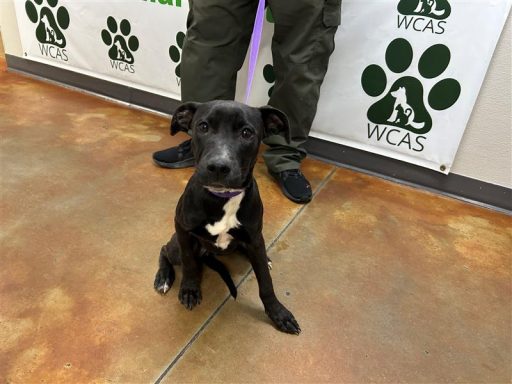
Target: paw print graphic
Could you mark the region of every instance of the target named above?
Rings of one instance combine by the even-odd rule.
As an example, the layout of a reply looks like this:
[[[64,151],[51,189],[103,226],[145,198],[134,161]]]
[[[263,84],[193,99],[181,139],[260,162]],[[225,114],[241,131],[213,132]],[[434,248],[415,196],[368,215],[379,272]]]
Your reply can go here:
[[[265,80],[267,83],[271,84],[271,86],[268,91],[268,95],[270,98],[272,94],[274,89],[275,78],[275,74],[274,69],[272,64],[267,64],[263,69],[263,76]]]
[[[266,82],[270,84],[271,86],[268,91],[268,95],[270,98],[274,90],[275,76],[274,68],[272,64],[268,64],[264,66],[263,71],[263,76]],[[267,22],[270,23],[274,23],[274,19],[271,11],[269,7],[267,6],[265,10],[265,17]]]
[[[266,7],[265,12],[265,17],[268,23],[274,23],[274,19],[271,11],[269,7]]]
[[[65,7],[61,6],[56,9],[59,0],[46,0],[47,6],[43,6],[43,0],[27,0],[25,3],[25,10],[27,15],[31,22],[37,24],[36,31],[36,38],[40,43],[53,45],[63,49],[66,45],[66,39],[62,31],[68,28],[70,21],[69,13]]]
[[[130,36],[131,26],[128,20],[124,19],[120,22],[119,27],[114,17],[110,16],[107,19],[107,29],[102,29],[101,36],[103,41],[107,46],[111,46],[108,52],[110,59],[124,62],[128,64],[134,64],[134,57],[132,53],[138,50],[139,46],[139,40],[135,35]]]
[[[183,46],[185,37],[185,33],[181,32],[177,32],[176,39],[176,45],[171,45],[169,49],[169,56],[173,62],[178,64],[175,69],[175,73],[178,79],[181,79],[181,53]]]
[[[371,106],[367,113],[368,120],[376,124],[389,125],[405,129],[417,134],[424,134],[430,131],[432,127],[432,117],[425,106],[423,86],[421,80],[411,76],[402,76],[390,87],[385,96]],[[449,48],[442,44],[436,44],[425,50],[419,60],[418,70],[423,79],[436,79],[445,71],[450,62],[451,54]],[[450,108],[459,98],[461,91],[461,87],[458,81],[450,77],[439,81],[430,89],[427,99],[427,105],[432,109],[440,111]],[[399,38],[392,41],[387,47],[385,59],[388,70],[401,75],[409,69],[413,59],[413,48],[407,40]],[[381,95],[386,91],[388,84],[386,73],[383,68],[374,64],[367,67],[363,72],[361,81],[363,89],[369,96],[376,97]]]

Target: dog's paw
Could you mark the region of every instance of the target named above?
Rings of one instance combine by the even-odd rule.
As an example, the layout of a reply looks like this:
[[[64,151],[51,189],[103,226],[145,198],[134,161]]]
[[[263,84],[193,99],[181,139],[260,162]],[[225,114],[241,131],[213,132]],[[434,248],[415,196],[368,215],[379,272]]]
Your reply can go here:
[[[274,305],[273,305],[265,310],[267,314],[273,322],[278,329],[283,332],[294,334],[298,335],[301,331],[300,327],[293,315],[285,306],[278,302]]]
[[[182,285],[178,296],[180,301],[187,309],[192,310],[195,306],[200,304],[202,299],[201,291],[199,287],[195,287],[190,285]]]
[[[171,287],[174,282],[175,278],[174,271],[170,269],[159,269],[155,276],[154,285],[154,289],[159,293],[163,295],[167,293]]]

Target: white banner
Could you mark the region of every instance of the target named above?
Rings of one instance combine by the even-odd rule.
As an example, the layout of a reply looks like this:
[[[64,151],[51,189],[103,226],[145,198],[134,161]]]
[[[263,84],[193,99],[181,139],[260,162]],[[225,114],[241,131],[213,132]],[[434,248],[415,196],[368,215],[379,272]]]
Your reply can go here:
[[[471,1],[453,0],[385,0],[377,1],[343,0],[341,25],[336,36],[336,49],[331,58],[311,136],[346,145],[448,173],[478,94],[498,39],[512,4],[512,0]],[[180,98],[180,62],[188,8],[187,0],[100,1],[96,0],[14,0],[23,49],[27,58],[53,65],[176,99]],[[251,105],[266,104],[275,80],[270,49],[273,26],[271,12],[267,12],[259,59],[250,100]],[[246,71],[244,67],[238,78],[237,100],[241,100],[245,91]]]
[[[188,10],[188,2],[184,0],[145,0],[136,1],[122,0],[113,1],[83,0],[15,0],[15,6],[23,49],[27,58],[162,95],[180,100],[180,85],[179,66]]]
[[[405,161],[446,173],[450,170],[458,147],[476,100],[497,42],[512,4],[511,0],[469,1],[424,0],[376,1],[344,0],[342,7],[342,23],[336,37],[336,46],[322,90],[321,99],[311,135],[320,138]]]

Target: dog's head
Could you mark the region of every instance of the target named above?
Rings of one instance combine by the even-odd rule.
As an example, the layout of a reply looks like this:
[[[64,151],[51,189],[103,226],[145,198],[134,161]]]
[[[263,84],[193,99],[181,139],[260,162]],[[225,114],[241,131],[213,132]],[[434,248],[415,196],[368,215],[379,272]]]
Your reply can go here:
[[[404,87],[400,87],[396,90],[391,92],[391,95],[396,98],[400,99],[405,97],[406,95],[406,91]]]
[[[233,101],[214,101],[205,103],[188,102],[178,107],[173,116],[171,124],[171,135],[184,130],[192,135],[192,148],[196,163],[196,173],[199,180],[205,187],[223,189],[241,189],[248,185],[255,164],[259,146],[263,137],[282,133],[289,135],[288,119],[283,112],[269,106],[255,108]]]

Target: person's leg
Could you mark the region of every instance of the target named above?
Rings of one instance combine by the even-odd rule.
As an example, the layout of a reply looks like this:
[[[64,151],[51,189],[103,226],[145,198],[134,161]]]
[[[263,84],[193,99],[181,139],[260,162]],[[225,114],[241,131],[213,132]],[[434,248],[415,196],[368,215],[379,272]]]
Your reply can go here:
[[[203,102],[217,99],[234,100],[237,74],[243,64],[251,37],[257,6],[257,0],[239,0],[235,1],[221,0],[190,0],[190,10],[187,22],[187,31],[183,49],[181,68],[182,82],[181,86],[182,102],[193,101]]]
[[[187,31],[182,53],[181,70],[181,94],[183,102],[190,101],[204,102],[216,99],[234,99],[237,73],[243,64],[250,41],[257,5],[257,0],[239,0],[234,2],[226,0],[189,0],[190,9],[187,21]],[[169,168],[181,168],[195,165],[191,150],[190,139],[178,146],[153,153],[153,160],[159,166]]]
[[[263,142],[270,147],[263,155],[269,171],[275,176],[284,171],[298,169],[301,161],[306,156],[306,152],[301,146],[307,139],[316,111],[320,90],[328,65],[329,58],[334,49],[334,36],[340,22],[341,0],[328,0],[324,1],[312,0],[268,0],[275,23],[275,29],[272,44],[273,63],[276,80],[269,104],[285,112],[289,119],[291,141],[287,142],[284,136],[277,135],[266,138]],[[307,197],[293,200],[299,202],[308,202]]]

